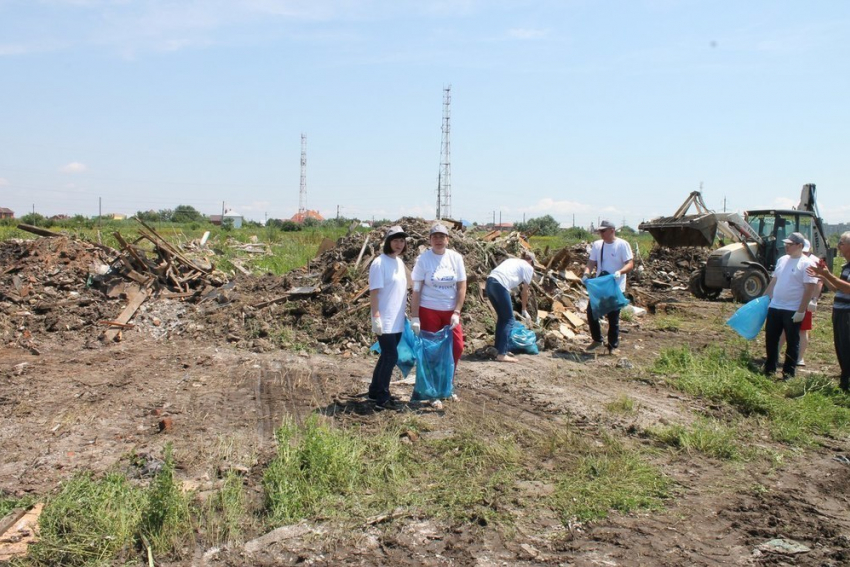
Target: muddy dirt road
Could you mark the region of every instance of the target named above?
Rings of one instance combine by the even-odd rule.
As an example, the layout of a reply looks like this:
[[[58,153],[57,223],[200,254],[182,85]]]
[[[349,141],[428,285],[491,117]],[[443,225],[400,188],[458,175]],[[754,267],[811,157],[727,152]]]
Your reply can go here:
[[[173,443],[181,482],[202,492],[211,488],[223,467],[245,470],[248,488],[259,495],[258,473],[274,452],[273,432],[287,414],[301,420],[318,411],[342,423],[376,424],[394,417],[387,412],[374,413],[363,398],[374,363],[374,357],[245,351],[223,341],[158,338],[155,328],[139,325],[120,343],[105,346],[64,334],[41,342],[39,356],[18,347],[0,347],[0,490],[13,495],[48,494],[77,470],[102,472],[118,466],[127,455],[160,456],[165,443]],[[761,462],[726,462],[660,448],[653,459],[677,486],[664,511],[619,515],[598,522],[567,527],[544,507],[514,510],[515,523],[509,530],[497,525],[450,525],[430,518],[401,516],[389,522],[366,524],[355,534],[329,523],[307,524],[278,541],[221,549],[198,549],[179,565],[706,565],[850,565],[850,439],[824,439],[812,450],[791,452],[780,465]],[[446,402],[444,410],[414,409],[429,426],[431,436],[452,430],[460,420],[495,419],[529,428],[572,427],[590,438],[614,434],[636,444],[653,445],[642,432],[657,424],[690,423],[707,403],[675,391],[653,379],[648,369],[661,349],[687,343],[693,348],[729,339],[717,321],[717,304],[705,303],[689,307],[687,318],[706,322],[699,334],[656,329],[651,315],[624,325],[622,353],[614,357],[582,355],[578,346],[568,351],[519,356],[519,364],[506,364],[466,355],[458,371],[457,402]],[[806,544],[809,552],[791,556],[758,548],[776,537]],[[624,395],[635,401],[637,411],[621,415],[606,408]],[[521,487],[530,497],[552,490],[532,483]],[[407,400],[413,385],[395,382],[393,391]]]

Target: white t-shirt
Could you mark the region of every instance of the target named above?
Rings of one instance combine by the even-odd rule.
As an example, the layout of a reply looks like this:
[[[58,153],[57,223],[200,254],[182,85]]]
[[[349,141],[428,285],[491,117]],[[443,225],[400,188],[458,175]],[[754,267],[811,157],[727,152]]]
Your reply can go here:
[[[627,262],[633,258],[632,250],[628,242],[622,239],[615,237],[614,241],[609,245],[600,239],[592,243],[589,255],[589,260],[596,262],[597,275],[604,271],[612,275],[624,267]],[[621,291],[625,292],[627,276],[623,273],[618,281]]]
[[[806,273],[806,269],[811,265],[811,260],[804,255],[798,258],[791,258],[789,254],[778,259],[773,275],[777,279],[773,289],[773,296],[768,307],[785,310],[797,311],[805,291],[805,284],[819,282],[818,278],[810,276]]]
[[[515,258],[510,258],[505,260],[492,270],[488,277],[494,278],[509,291],[517,287],[522,283],[530,285],[534,272],[533,268],[527,260]]]
[[[457,283],[467,279],[463,257],[458,253],[452,250],[446,249],[443,255],[437,255],[430,248],[418,257],[412,272],[412,280],[416,282],[421,281],[423,285],[421,291],[420,306],[439,311],[449,311],[455,309],[457,301]]]
[[[404,326],[407,292],[407,276],[405,266],[400,257],[392,258],[384,253],[372,262],[369,272],[369,290],[378,290],[378,307],[381,318],[383,331],[387,333],[402,333]]]

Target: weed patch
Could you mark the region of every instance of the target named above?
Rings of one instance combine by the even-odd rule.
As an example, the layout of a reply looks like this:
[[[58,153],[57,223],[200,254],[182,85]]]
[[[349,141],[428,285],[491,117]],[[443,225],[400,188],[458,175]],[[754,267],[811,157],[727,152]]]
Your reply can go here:
[[[744,416],[763,424],[774,440],[795,445],[805,445],[812,442],[812,435],[837,435],[850,430],[850,410],[847,397],[831,381],[821,376],[795,379],[787,382],[776,382],[754,371],[745,351],[738,356],[730,356],[728,350],[711,348],[696,354],[687,347],[664,350],[655,363],[654,371],[674,387],[693,395],[727,403]]]

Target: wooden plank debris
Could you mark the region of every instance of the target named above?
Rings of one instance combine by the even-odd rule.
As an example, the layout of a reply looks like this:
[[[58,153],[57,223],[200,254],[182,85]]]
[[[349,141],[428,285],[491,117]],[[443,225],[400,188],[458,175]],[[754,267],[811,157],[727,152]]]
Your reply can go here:
[[[123,325],[129,322],[135,314],[136,312],[148,297],[147,291],[143,290],[135,295],[118,317],[113,322],[122,325]],[[109,328],[104,334],[102,339],[106,342],[111,342],[115,340],[121,328]]]
[[[27,224],[22,223],[17,225],[17,228],[24,231],[41,236],[48,237],[60,237],[65,236],[60,233],[55,232],[35,226]]]

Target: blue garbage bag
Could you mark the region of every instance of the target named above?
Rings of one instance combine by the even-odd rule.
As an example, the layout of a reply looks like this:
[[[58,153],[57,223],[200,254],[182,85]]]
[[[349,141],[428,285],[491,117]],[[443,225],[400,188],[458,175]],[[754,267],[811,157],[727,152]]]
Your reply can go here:
[[[417,338],[414,334],[415,344],[414,350],[416,361],[416,378],[413,393],[411,397],[411,401],[444,399],[451,397],[453,392],[453,378],[455,368],[453,354],[453,334],[450,326],[445,326],[440,331],[433,333],[423,330]]]
[[[593,315],[596,319],[600,319],[609,313],[621,309],[629,304],[629,302],[620,289],[617,279],[613,275],[609,274],[586,280],[585,284],[589,295],[591,308]]]
[[[538,354],[539,350],[537,344],[537,337],[535,332],[525,327],[525,325],[514,320],[509,332],[508,346],[508,350],[512,352],[517,352],[529,354]]]
[[[770,297],[765,295],[751,301],[741,306],[725,323],[747,340],[753,340],[760,332],[766,320],[770,302]]]
[[[397,348],[398,358],[396,365],[399,369],[404,377],[407,377],[409,373],[416,363],[415,351],[415,336],[410,325],[409,320],[405,319],[404,327],[400,341]],[[380,354],[381,350],[377,340],[369,349]]]

